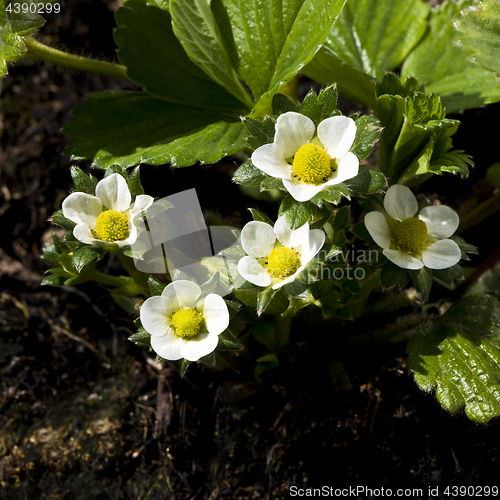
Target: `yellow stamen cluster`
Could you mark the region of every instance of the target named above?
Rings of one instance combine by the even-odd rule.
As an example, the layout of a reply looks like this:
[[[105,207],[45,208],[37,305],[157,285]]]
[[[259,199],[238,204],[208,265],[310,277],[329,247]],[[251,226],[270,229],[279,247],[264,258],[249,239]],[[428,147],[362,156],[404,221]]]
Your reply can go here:
[[[128,218],[124,213],[116,210],[106,210],[99,215],[96,221],[95,231],[97,235],[102,241],[111,242],[123,240],[129,237],[128,222]]]
[[[313,184],[318,184],[326,181],[331,173],[333,164],[331,159],[327,152],[322,148],[313,144],[306,144],[299,149],[295,155],[292,165],[292,175],[302,182]]]
[[[272,250],[267,259],[268,269],[272,276],[283,279],[288,277],[295,273],[300,266],[300,259],[297,253],[291,249],[286,247],[279,247]]]
[[[173,314],[171,325],[176,335],[177,335],[183,338],[191,338],[199,334],[203,322],[203,318],[202,314],[197,312],[194,308],[185,308],[177,311]]]
[[[408,218],[400,222],[397,220],[391,230],[392,241],[400,250],[411,253],[420,254],[424,248],[428,245],[429,236],[425,222],[417,218]]]

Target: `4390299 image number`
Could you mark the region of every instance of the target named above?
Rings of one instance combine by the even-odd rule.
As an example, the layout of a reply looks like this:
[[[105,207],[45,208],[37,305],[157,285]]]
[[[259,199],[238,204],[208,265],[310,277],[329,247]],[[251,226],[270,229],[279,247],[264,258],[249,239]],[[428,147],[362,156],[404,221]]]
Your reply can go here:
[[[57,14],[61,12],[61,4],[57,3],[50,3],[36,2],[30,3],[25,2],[21,3],[9,3],[6,8],[6,12],[18,14],[21,13],[25,14],[29,13],[34,14],[46,14],[55,13]]]

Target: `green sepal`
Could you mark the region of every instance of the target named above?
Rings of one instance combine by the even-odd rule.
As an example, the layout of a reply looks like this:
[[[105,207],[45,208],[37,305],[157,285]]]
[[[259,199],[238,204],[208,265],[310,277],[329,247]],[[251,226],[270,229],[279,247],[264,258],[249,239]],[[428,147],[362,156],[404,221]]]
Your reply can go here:
[[[354,141],[350,151],[354,153],[360,161],[361,161],[368,157],[376,143],[378,142],[382,129],[378,120],[374,117],[366,115],[358,116],[357,114],[350,117],[355,120],[356,128],[356,133]]]
[[[311,119],[315,123],[316,127],[324,120],[333,116],[341,114],[336,108],[338,97],[336,85],[330,85],[317,95],[313,88],[310,90],[304,99],[300,112]]]
[[[148,281],[149,289],[150,287],[151,296],[156,296],[161,295],[164,289],[166,288],[167,284],[161,282],[155,279],[156,278],[149,277]]]
[[[402,288],[407,284],[410,278],[407,270],[403,269],[395,264],[389,261],[383,268],[381,274],[381,283],[384,288],[391,288],[395,286]]]
[[[274,289],[272,284],[265,288],[266,289],[260,290],[257,294],[257,305],[256,310],[258,317],[264,312],[271,302],[274,297],[278,292],[280,290]]]
[[[228,309],[230,320],[233,319],[240,310],[242,306],[237,302],[230,300],[224,300],[225,303]]]
[[[241,119],[243,123],[250,135],[247,138],[247,142],[251,148],[255,150],[265,144],[272,143],[274,142],[275,130],[275,122],[271,117],[266,117],[262,122],[248,116]]]
[[[346,186],[352,191],[354,195],[372,194],[373,193],[379,192],[387,186],[387,181],[384,175],[379,171],[369,166],[362,165],[357,176],[351,179],[344,181]]]
[[[479,254],[478,248],[471,244],[467,243],[464,239],[458,236],[454,235],[448,238],[452,240],[459,246],[461,253],[461,259],[466,260],[470,260],[469,254],[475,254],[475,255]]]
[[[347,306],[343,306],[336,309],[335,310],[335,314],[340,318],[344,320],[353,320],[353,317],[351,309]]]
[[[141,328],[134,334],[127,339],[133,342],[137,345],[147,347],[151,347],[151,336],[147,331],[142,328]]]
[[[246,186],[260,186],[267,176],[259,169],[252,164],[251,160],[249,160],[243,164],[235,171],[233,179],[236,183]]]
[[[72,231],[76,225],[77,224],[63,216],[63,211],[61,210],[57,210],[49,219],[49,221],[62,227],[68,231]]]
[[[295,230],[304,225],[311,217],[313,209],[312,204],[308,202],[299,202],[290,195],[287,195],[281,204],[279,210],[279,217],[285,215],[287,224],[291,230]]]
[[[350,230],[350,232],[354,234],[359,238],[367,242],[372,245],[376,245],[376,243],[375,242],[366,228],[364,221],[363,221],[356,223]]]
[[[274,225],[273,221],[265,214],[257,210],[258,209],[249,208],[249,212],[250,211],[254,221],[258,221],[266,223],[273,227]]]
[[[241,343],[228,331],[230,330],[226,330],[219,335],[219,341],[217,346],[217,350],[224,351],[232,351],[241,350],[243,347]]]
[[[63,286],[66,280],[66,277],[62,277],[55,274],[48,274],[50,275],[44,277],[41,282],[42,286],[46,285],[53,286]]]
[[[279,361],[275,353],[271,353],[261,357],[256,360],[258,364],[255,366],[254,373],[254,379],[259,380],[262,374],[265,372],[279,367]]]
[[[190,364],[190,361],[183,359],[181,363],[180,370],[180,374],[183,378]]]
[[[429,298],[430,291],[432,287],[433,279],[433,275],[431,270],[423,266],[420,270],[410,270],[409,273],[413,283],[417,291],[421,296],[423,302],[427,302]]]
[[[432,270],[434,279],[437,283],[441,284],[451,290],[455,288],[456,284],[455,282],[464,280],[464,276],[463,271],[460,265],[457,264],[449,268],[438,270]]]
[[[79,274],[86,265],[95,260],[98,261],[102,259],[106,252],[104,248],[86,245],[74,251],[72,257],[72,262],[74,267]]]
[[[287,112],[299,112],[300,106],[295,100],[288,96],[278,93],[273,96],[272,101],[272,111],[274,116],[276,117]]]
[[[71,176],[73,180],[75,187],[75,191],[80,192],[87,193],[85,194],[95,195],[95,191],[98,181],[98,179],[92,176],[87,176],[79,167],[71,166]]]
[[[342,196],[350,200],[350,191],[348,187],[343,183],[339,183],[339,184],[328,186],[311,198],[310,202],[315,204],[319,206],[325,201],[335,204],[338,204],[341,200]]]
[[[290,298],[291,297],[303,299],[307,299],[309,296],[309,289],[307,285],[297,279],[283,287],[283,290],[286,296]]]

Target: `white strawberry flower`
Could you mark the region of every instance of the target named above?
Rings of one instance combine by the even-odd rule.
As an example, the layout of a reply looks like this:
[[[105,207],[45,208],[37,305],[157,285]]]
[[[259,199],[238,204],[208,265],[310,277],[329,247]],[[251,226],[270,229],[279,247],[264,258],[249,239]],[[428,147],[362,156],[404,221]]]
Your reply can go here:
[[[343,116],[335,116],[324,120],[318,125],[317,130],[313,121],[304,115],[294,112],[288,112],[279,116],[275,128],[276,133],[273,143],[264,145],[255,150],[251,157],[252,164],[272,177],[282,179],[283,184],[293,198],[300,202],[308,201],[326,187],[341,183],[356,176],[359,170],[359,161],[355,154],[349,151],[353,144],[356,133],[356,125],[353,119]]]
[[[229,326],[229,314],[227,306],[222,297],[216,294],[210,294],[201,299],[202,290],[197,284],[186,280],[178,280],[167,285],[161,295],[148,298],[143,304],[140,311],[140,317],[143,328],[151,335],[151,346],[158,355],[167,360],[177,360],[183,358],[189,361],[196,361],[214,351],[218,343],[218,336]]]
[[[241,233],[241,240],[243,248],[248,255],[238,261],[238,273],[248,281],[258,286],[266,287],[273,284],[273,289],[277,289],[294,280],[320,250],[324,243],[325,235],[320,229],[310,230],[307,222],[297,230],[291,230],[286,223],[285,215],[276,220],[274,228],[265,222],[253,221],[246,224]]]
[[[412,270],[417,270],[425,267],[436,270],[449,268],[458,263],[461,257],[461,251],[457,244],[449,238],[456,230],[459,224],[459,218],[455,211],[446,206],[428,206],[418,212],[418,203],[415,196],[408,187],[401,185],[393,185],[388,190],[384,199],[384,207],[386,214],[377,211],[369,212],[365,217],[365,225],[372,238],[383,250],[383,254],[392,262],[402,268]]]
[[[71,194],[63,201],[62,208],[64,216],[77,224],[73,230],[74,237],[85,244],[112,244],[120,246],[132,245],[137,240],[137,229],[133,223],[135,216],[150,207],[154,200],[150,195],[137,195],[135,202],[131,205],[131,194],[125,178],[119,174],[115,173],[106,177],[96,185],[95,196],[81,192],[75,192]]]

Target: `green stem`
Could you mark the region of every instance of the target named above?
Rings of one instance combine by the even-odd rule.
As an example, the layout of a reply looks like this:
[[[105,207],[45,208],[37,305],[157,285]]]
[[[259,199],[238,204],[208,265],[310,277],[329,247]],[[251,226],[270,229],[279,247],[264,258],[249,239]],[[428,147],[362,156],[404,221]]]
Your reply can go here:
[[[291,324],[298,311],[303,308],[310,304],[310,302],[292,297],[291,296],[288,308],[280,315],[275,318],[275,323],[278,328],[278,334],[279,339],[278,344],[280,348],[285,347],[289,337],[291,329]]]
[[[27,48],[27,51],[22,58],[32,58],[71,68],[83,71],[97,73],[110,77],[114,77],[122,79],[128,80],[126,73],[126,67],[118,64],[88,58],[71,54],[52,48],[37,41],[31,36],[24,37],[24,42]]]
[[[88,269],[85,274],[85,279],[91,280],[105,284],[115,287],[120,287],[124,285],[123,279],[119,277],[110,276],[94,269]]]
[[[462,233],[473,227],[500,209],[500,191],[499,191],[462,217],[459,228],[456,233],[457,235]]]

